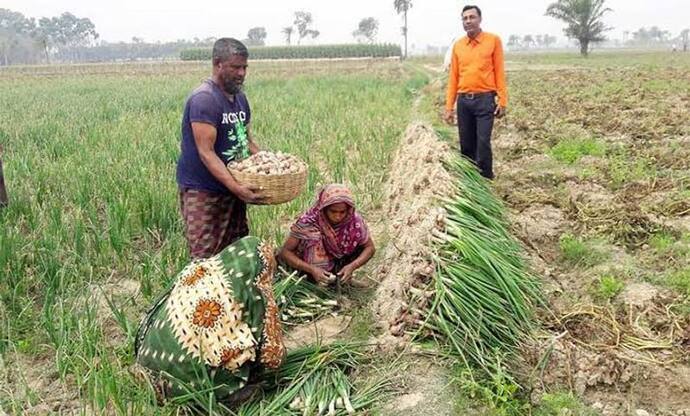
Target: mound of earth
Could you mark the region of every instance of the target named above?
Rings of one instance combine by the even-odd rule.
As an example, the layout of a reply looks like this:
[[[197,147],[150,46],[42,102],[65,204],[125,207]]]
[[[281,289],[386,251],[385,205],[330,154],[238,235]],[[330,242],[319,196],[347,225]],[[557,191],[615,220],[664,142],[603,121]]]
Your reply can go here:
[[[415,318],[408,305],[413,292],[418,291],[414,286],[418,283],[430,280],[434,270],[430,258],[430,239],[434,230],[441,228],[445,215],[443,209],[438,207],[438,198],[450,194],[452,179],[441,163],[451,150],[446,143],[441,142],[431,128],[423,124],[417,123],[408,126],[403,140],[395,156],[390,173],[390,177],[385,189],[385,200],[389,210],[384,214],[389,219],[387,233],[388,239],[386,248],[381,255],[380,268],[376,271],[379,282],[373,307],[374,315],[380,328],[392,335],[399,336],[404,334],[405,327]]]

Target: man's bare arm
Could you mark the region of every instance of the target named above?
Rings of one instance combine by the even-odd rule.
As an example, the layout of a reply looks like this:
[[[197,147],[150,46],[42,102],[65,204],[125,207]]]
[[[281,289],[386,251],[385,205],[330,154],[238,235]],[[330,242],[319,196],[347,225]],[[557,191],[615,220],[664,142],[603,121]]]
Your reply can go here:
[[[201,161],[215,178],[240,199],[248,203],[260,203],[264,198],[255,192],[257,190],[239,184],[229,172],[223,162],[215,152],[214,147],[217,135],[217,130],[213,125],[200,122],[191,122],[195,142]]]

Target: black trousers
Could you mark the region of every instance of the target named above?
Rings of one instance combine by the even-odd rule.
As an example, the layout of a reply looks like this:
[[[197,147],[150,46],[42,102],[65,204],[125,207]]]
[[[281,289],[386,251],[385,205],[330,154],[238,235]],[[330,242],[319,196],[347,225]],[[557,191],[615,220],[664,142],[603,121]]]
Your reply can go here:
[[[459,93],[457,100],[457,116],[459,132],[461,153],[472,160],[478,167],[482,176],[490,179],[494,177],[492,161],[491,137],[494,119],[494,112],[496,108],[495,93],[483,93],[473,96],[467,96]]]
[[[2,161],[0,158],[0,207],[6,206],[8,202],[8,199],[6,191],[3,173],[2,165]]]

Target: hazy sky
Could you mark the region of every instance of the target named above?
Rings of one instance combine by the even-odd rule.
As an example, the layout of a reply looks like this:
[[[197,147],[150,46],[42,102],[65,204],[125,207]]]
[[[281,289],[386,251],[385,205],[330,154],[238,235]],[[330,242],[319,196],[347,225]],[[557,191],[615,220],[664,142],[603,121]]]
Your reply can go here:
[[[0,7],[20,12],[29,17],[56,16],[65,11],[91,19],[102,39],[109,41],[129,41],[134,35],[148,41],[230,36],[243,38],[252,26],[265,26],[268,33],[267,44],[285,44],[281,29],[292,22],[294,11],[311,11],[315,22],[314,28],[320,31],[319,43],[341,43],[353,41],[351,34],[362,18],[373,17],[379,20],[379,41],[400,42],[401,17],[395,14],[392,0],[347,0],[343,1],[313,0],[196,0],[192,1],[132,0],[105,1],[91,0],[1,0]],[[656,25],[676,35],[684,28],[690,27],[690,0],[608,0],[607,5],[614,10],[608,14],[604,21],[615,28],[608,37],[621,38],[623,32]],[[511,1],[485,0],[474,3],[483,9],[483,29],[497,33],[505,39],[511,34],[527,34],[550,33],[564,39],[562,32],[563,23],[543,15],[550,0],[533,0]],[[461,30],[459,15],[465,1],[449,0],[413,0],[413,6],[408,15],[409,42],[419,47],[426,45],[445,45]]]

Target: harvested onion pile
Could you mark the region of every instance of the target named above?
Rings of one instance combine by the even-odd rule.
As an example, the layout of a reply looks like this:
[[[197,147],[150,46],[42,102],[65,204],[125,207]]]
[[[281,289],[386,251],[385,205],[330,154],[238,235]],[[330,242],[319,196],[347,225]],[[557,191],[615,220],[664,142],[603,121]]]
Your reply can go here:
[[[296,173],[305,168],[304,163],[296,157],[279,151],[275,153],[266,151],[261,151],[241,161],[231,161],[227,167],[232,170],[236,170],[241,172],[253,174],[278,175]]]

